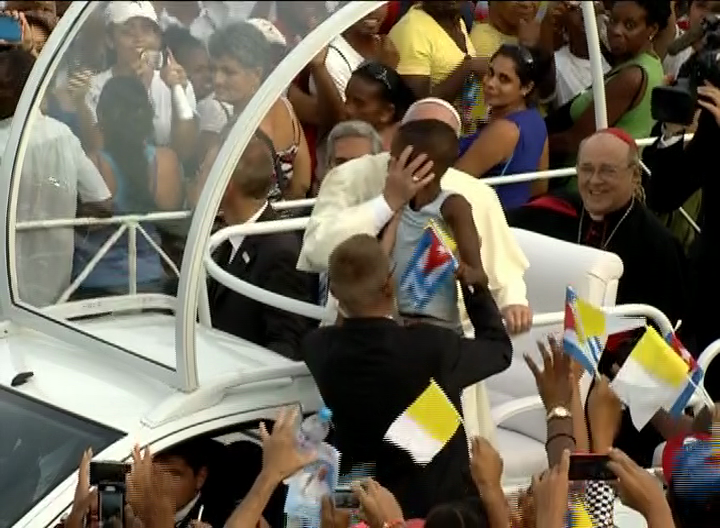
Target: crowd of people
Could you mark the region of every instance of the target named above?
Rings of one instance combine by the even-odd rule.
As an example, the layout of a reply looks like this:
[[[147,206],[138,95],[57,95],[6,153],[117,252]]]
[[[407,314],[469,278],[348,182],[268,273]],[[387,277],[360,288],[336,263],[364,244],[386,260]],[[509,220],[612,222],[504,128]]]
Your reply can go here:
[[[720,474],[706,439],[691,443],[683,462],[664,468],[667,495],[648,469],[660,442],[720,426],[710,410],[676,419],[662,410],[639,432],[608,384],[643,332],[628,332],[609,341],[587,400],[581,401],[578,383],[583,372],[554,340],[542,347],[543,369],[526,357],[546,409],[548,469],[517,497],[506,497],[501,487],[502,460],[489,441],[458,431],[426,467],[383,439],[389,426],[434,379],[459,411],[463,408],[464,391],[507,368],[513,359],[511,336],[529,331],[533,320],[523,276],[529,264],[509,228],[516,227],[617,254],[624,264],[616,302],[653,305],[680,326],[677,334],[695,356],[720,335],[709,303],[720,291],[713,199],[717,194],[710,156],[720,133],[720,90],[704,79],[698,88],[699,106],[693,124],[655,123],[652,92],[694,72],[706,40],[698,39],[680,53],[669,55],[668,45],[720,11],[720,1],[594,1],[604,63],[608,129],[596,130],[590,61],[580,2],[391,1],[351,25],[310,61],[272,104],[231,172],[216,219],[219,226],[268,221],[294,214],[274,205],[283,200],[316,198],[305,234],[285,233],[229,238],[212,255],[225,271],[260,288],[326,307],[327,315],[320,328],[302,316],[263,305],[209,279],[208,292],[213,327],[306,363],[334,419],[333,443],[342,454],[343,474],[371,464],[373,470],[355,489],[370,528],[400,527],[420,518],[430,527],[565,527],[569,513],[581,509],[595,526],[612,526],[615,494],[641,513],[651,528],[711,526],[720,505]],[[345,2],[213,2],[99,1],[74,37],[30,127],[19,184],[17,222],[192,211],[223,147],[235,139],[237,120],[253,110],[253,97],[289,51]],[[23,302],[40,307],[71,300],[128,294],[131,271],[140,293],[173,293],[190,221],[180,216],[171,220],[139,222],[135,250],[128,248],[129,233],[107,225],[17,231],[17,289]],[[145,528],[196,525],[207,472],[202,443],[157,454],[136,452],[128,484],[128,519],[139,519]],[[279,522],[273,499],[285,478],[310,460],[293,446],[296,411],[281,414],[270,431],[262,426],[263,468],[239,506],[227,502],[212,512],[212,525],[242,528]],[[4,10],[23,29],[20,42],[0,42],[0,141],[5,141],[35,61],[69,2],[6,2]],[[429,221],[453,236],[458,267],[421,305],[404,284]],[[569,452],[608,454],[616,482],[568,483]],[[97,505],[86,481],[90,454],[85,454],[74,507],[64,527],[78,528]],[[577,177],[514,182],[492,189],[482,179],[576,166]],[[322,526],[346,528],[348,517],[325,500]],[[705,382],[710,395],[720,400],[720,368],[710,369]],[[683,205],[702,231],[689,232],[677,210]],[[660,139],[642,150],[636,140],[655,135]]]

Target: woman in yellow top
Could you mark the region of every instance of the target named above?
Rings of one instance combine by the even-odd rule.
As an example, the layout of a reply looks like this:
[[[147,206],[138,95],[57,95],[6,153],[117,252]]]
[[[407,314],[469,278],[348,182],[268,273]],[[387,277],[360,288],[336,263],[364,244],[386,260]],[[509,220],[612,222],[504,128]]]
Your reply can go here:
[[[526,1],[490,1],[488,5],[488,18],[481,23],[475,23],[469,37],[479,57],[491,57],[498,51],[503,44],[515,45],[520,44],[529,48],[539,45],[539,22],[534,21],[543,2]],[[478,119],[484,120],[488,118],[484,94],[484,90],[481,89],[475,109],[475,114]]]
[[[605,77],[606,103],[608,126],[623,129],[635,139],[649,136],[654,122],[651,113],[650,103],[652,90],[663,83],[663,70],[661,62],[653,50],[653,41],[657,34],[665,28],[671,13],[668,0],[613,1],[607,28],[608,43],[614,66]],[[574,99],[569,108],[571,126],[565,131],[549,135],[551,155],[573,160],[581,141],[596,130],[592,90],[589,88]]]
[[[476,127],[470,116],[476,103],[480,80],[487,70],[488,58],[475,57],[475,50],[470,40],[461,16],[463,2],[456,0],[426,1],[410,8],[406,14],[390,31],[389,36],[398,51],[399,61],[396,69],[413,91],[418,99],[433,96],[453,103],[464,118],[463,134],[472,133]]]

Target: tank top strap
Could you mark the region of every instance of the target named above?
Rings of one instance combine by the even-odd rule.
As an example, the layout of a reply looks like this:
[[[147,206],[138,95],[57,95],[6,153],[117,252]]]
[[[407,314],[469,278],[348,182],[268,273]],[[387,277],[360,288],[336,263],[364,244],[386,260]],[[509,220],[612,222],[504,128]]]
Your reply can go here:
[[[290,102],[287,98],[283,96],[280,99],[284,104],[286,108],[287,112],[292,124],[293,132],[293,144],[298,145],[300,141],[300,127],[297,121],[295,113]]]
[[[458,193],[457,192],[442,189],[438,195],[435,200],[423,207],[423,212],[426,214],[440,218],[441,218],[441,210],[442,206],[447,198]]]

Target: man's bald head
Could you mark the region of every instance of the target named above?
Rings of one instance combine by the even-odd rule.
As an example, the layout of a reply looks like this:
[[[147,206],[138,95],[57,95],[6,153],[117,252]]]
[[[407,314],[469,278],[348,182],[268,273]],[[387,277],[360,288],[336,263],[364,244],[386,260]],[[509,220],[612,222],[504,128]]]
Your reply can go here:
[[[437,120],[448,124],[455,132],[458,137],[460,136],[462,124],[459,114],[451,104],[444,100],[437,98],[429,97],[417,101],[409,107],[402,121],[403,124],[413,121],[424,120]]]
[[[583,149],[587,146],[595,145],[600,148],[606,148],[618,152],[625,152],[629,163],[639,165],[640,158],[637,144],[633,138],[623,130],[615,128],[607,128],[596,132],[582,141],[579,146],[578,151],[578,160],[582,155]]]

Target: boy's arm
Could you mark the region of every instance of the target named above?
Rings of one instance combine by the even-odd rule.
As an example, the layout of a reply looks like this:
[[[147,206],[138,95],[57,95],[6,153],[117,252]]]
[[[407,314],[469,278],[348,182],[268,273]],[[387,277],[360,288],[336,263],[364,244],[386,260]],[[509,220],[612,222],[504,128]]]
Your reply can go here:
[[[448,226],[457,245],[461,262],[473,269],[483,269],[482,264],[480,250],[480,241],[476,227],[473,219],[471,206],[467,200],[460,194],[453,194],[446,199],[441,207],[441,212],[443,219]]]
[[[380,239],[381,246],[386,255],[391,256],[395,244],[397,232],[401,216],[400,217],[402,209],[400,211],[396,212],[381,234]]]

